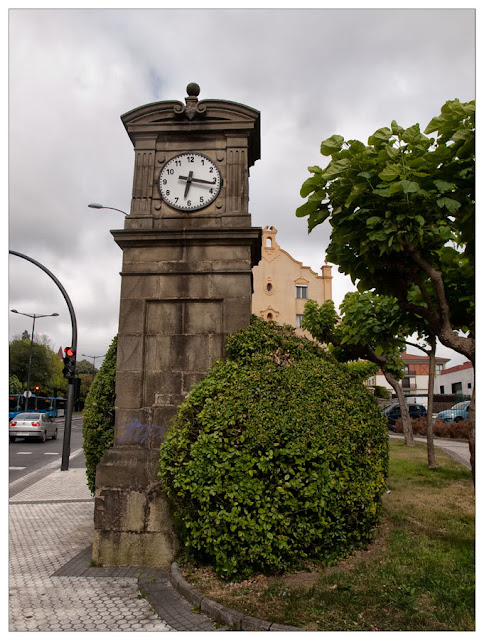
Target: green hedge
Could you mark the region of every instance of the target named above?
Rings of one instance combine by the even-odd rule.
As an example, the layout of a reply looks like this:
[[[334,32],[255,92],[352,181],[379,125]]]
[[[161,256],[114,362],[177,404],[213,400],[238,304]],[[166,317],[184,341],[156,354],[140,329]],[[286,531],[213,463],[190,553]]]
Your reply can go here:
[[[93,495],[95,491],[95,479],[96,467],[107,449],[113,445],[114,439],[115,407],[116,356],[117,352],[117,336],[115,336],[110,346],[102,364],[91,386],[85,402],[83,414],[83,434],[84,442],[83,446],[85,455],[88,486]]]
[[[378,521],[388,464],[388,439],[386,425],[376,403],[357,377],[312,342],[296,336],[293,330],[253,317],[249,327],[229,338],[227,348],[230,360],[217,364],[184,401],[161,449],[161,479],[170,500],[187,553],[194,558],[211,564],[220,576],[228,578],[247,576],[256,571],[272,572],[297,567],[312,559],[330,564],[370,540]]]

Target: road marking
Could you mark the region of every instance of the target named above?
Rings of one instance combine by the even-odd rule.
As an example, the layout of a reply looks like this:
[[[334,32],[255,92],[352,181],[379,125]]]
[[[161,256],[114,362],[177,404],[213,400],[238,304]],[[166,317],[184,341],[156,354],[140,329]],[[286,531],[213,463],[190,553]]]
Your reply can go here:
[[[44,455],[56,455],[56,456],[60,455],[60,453],[56,452],[45,452]]]
[[[17,471],[24,470],[27,468],[25,467],[9,467],[9,471]]]
[[[32,453],[31,451],[27,452],[22,452],[20,451],[15,453],[18,455],[31,455]]]

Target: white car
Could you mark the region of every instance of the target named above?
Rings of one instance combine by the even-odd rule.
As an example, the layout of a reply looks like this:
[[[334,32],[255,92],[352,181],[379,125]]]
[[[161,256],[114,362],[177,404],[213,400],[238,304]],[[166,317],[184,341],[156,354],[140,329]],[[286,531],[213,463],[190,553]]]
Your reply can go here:
[[[17,437],[31,438],[34,437],[44,443],[49,436],[54,440],[57,439],[58,430],[56,425],[50,417],[44,413],[36,413],[31,412],[27,413],[18,413],[9,423],[9,441],[14,443]]]

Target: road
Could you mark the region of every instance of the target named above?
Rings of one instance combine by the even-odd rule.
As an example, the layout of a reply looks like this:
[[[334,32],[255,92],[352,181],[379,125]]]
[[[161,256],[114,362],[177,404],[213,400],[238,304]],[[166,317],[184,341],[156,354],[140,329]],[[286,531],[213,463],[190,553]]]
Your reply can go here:
[[[58,427],[58,437],[56,441],[49,439],[44,443],[22,439],[18,439],[15,443],[9,443],[9,483],[20,479],[30,473],[39,469],[48,464],[58,461],[59,470],[61,465],[64,430],[64,418],[55,420]],[[82,448],[83,441],[82,432],[82,416],[74,416],[72,420],[71,432],[70,451],[72,453]],[[83,453],[70,461],[69,467],[79,467],[85,465]]]

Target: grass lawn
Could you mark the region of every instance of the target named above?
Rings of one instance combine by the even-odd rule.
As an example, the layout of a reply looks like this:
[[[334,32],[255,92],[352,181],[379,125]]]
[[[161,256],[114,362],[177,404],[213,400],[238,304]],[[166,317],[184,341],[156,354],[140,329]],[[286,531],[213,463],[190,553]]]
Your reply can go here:
[[[312,630],[333,631],[414,631],[474,630],[474,525],[475,519],[474,490],[470,471],[440,451],[435,450],[439,469],[431,471],[427,468],[426,446],[418,443],[412,450],[399,441],[390,441],[390,472],[387,485],[390,492],[384,495],[384,515],[372,545],[330,568],[312,567],[310,571],[274,576],[257,575],[240,583],[227,583],[219,579],[208,568],[185,565],[180,567],[186,579],[207,596],[227,606],[262,619]]]

